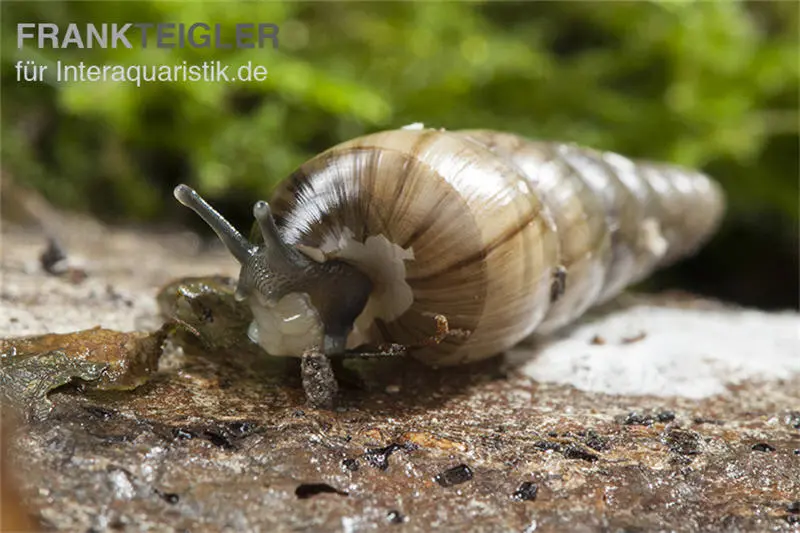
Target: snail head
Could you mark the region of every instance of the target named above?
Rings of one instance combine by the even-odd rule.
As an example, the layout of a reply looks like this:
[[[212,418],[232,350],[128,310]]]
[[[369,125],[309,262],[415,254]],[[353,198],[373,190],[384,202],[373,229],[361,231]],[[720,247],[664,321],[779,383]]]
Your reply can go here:
[[[356,318],[364,308],[372,288],[369,278],[353,266],[338,260],[332,260],[321,263],[313,260],[283,240],[273,217],[270,207],[266,201],[256,201],[252,212],[263,239],[261,244],[251,243],[193,189],[183,184],[175,187],[174,196],[179,202],[199,215],[212,229],[241,266],[236,292],[236,299],[250,304],[260,328],[271,328],[276,324],[258,320],[263,309],[279,309],[282,300],[300,295],[308,298],[319,319],[324,336],[323,348],[326,353],[343,351],[346,340]],[[286,317],[280,315],[278,325],[285,325]]]

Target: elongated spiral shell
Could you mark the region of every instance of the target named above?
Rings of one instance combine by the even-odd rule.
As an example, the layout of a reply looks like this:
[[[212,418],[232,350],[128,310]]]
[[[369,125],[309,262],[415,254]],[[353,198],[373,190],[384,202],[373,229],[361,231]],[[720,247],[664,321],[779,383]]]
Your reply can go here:
[[[449,131],[429,129],[403,129],[372,134],[337,145],[307,162],[278,187],[271,202],[282,239],[320,262],[336,258],[350,263],[366,273],[376,285],[365,310],[356,322],[352,343],[389,341],[410,344],[431,334],[432,314],[444,314],[452,327],[471,331],[469,338],[450,337],[438,345],[413,353],[421,360],[438,366],[479,360],[507,349],[535,331],[550,332],[573,321],[591,306],[611,298],[657,269],[691,253],[713,233],[724,211],[724,196],[719,186],[705,175],[675,166],[630,160],[619,155],[565,144],[536,142],[511,134],[483,130]]]

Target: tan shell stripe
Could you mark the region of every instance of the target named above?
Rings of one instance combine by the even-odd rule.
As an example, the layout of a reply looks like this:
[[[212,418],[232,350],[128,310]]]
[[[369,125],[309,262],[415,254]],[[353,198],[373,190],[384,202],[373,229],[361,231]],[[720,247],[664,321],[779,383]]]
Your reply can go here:
[[[531,224],[537,220],[539,216],[539,210],[530,214],[519,224],[510,231],[500,237],[494,242],[487,246],[483,249],[453,264],[448,266],[437,272],[421,277],[409,277],[407,281],[413,281],[417,282],[428,281],[437,277],[445,275],[465,267],[482,260],[489,255],[496,249],[512,239],[527,228]]]

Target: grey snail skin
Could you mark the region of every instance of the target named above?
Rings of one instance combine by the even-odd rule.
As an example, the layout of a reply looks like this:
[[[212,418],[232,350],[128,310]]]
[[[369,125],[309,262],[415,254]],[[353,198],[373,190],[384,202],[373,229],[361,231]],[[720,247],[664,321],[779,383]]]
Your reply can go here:
[[[212,228],[241,265],[235,297],[249,305],[254,317],[248,337],[271,355],[302,357],[304,387],[310,404],[327,408],[333,405],[337,385],[328,359],[365,346],[391,342],[408,347],[429,336],[433,316],[445,316],[449,327],[469,332],[410,349],[408,354],[435,367],[473,362],[501,353],[533,333],[550,333],[576,320],[591,306],[607,301],[656,270],[689,255],[710,238],[723,216],[725,201],[720,186],[704,174],[674,165],[632,160],[619,155],[562,143],[539,142],[508,133],[485,130],[448,131],[414,126],[376,133],[341,143],[311,159],[278,185],[270,203],[256,201],[253,211],[263,243],[251,243],[189,187],[178,185],[175,198],[198,213]]]

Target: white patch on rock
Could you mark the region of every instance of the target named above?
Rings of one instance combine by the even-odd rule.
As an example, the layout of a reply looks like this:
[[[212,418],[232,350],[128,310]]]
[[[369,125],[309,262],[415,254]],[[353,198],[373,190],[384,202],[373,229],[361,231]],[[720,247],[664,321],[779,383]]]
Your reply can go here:
[[[109,479],[111,483],[113,493],[116,499],[121,500],[131,500],[136,494],[135,489],[126,473],[120,470],[114,469],[109,475]]]
[[[708,310],[642,306],[635,306],[575,327],[564,337],[554,339],[539,347],[535,356],[519,368],[523,373],[537,381],[571,385],[580,390],[619,395],[651,395],[663,397],[674,396],[697,399],[727,392],[727,387],[749,380],[795,380],[800,384],[800,315],[793,313],[768,313],[751,310]],[[515,348],[508,353],[510,362],[531,358],[531,349]],[[594,343],[595,336],[602,340],[603,344]]]

